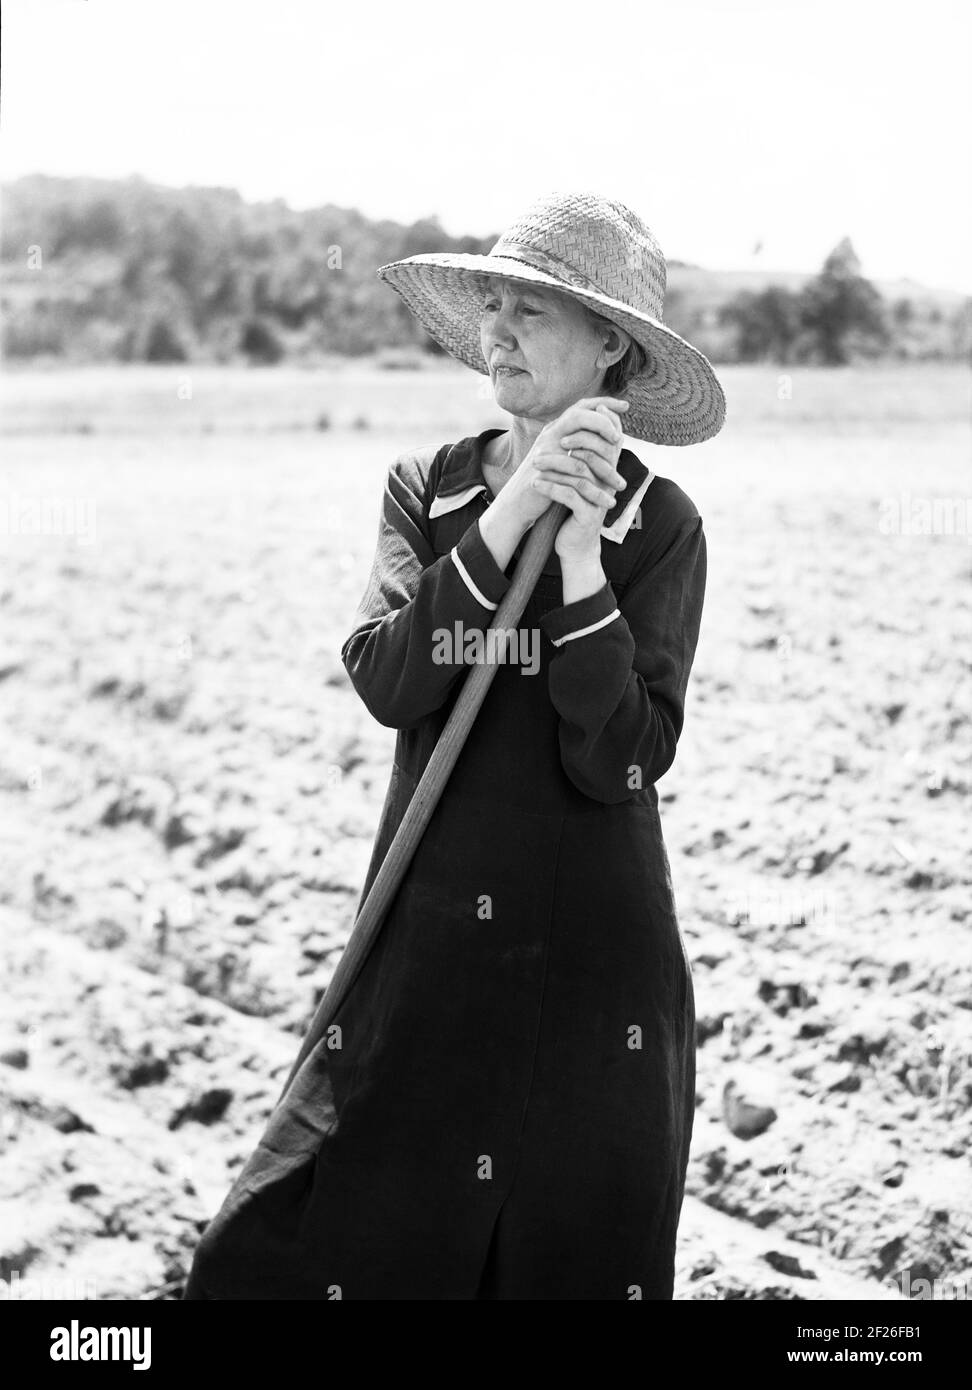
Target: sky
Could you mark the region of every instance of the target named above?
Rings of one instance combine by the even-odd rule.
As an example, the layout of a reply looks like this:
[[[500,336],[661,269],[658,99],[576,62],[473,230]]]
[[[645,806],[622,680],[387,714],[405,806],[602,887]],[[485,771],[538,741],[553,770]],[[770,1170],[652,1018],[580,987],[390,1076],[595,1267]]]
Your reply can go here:
[[[972,100],[969,77],[972,6],[965,0],[748,0],[671,0],[670,4],[508,0],[465,7],[460,0],[341,0],[6,0],[1,14],[0,179],[31,173],[123,177],[136,173],[159,183],[229,186],[253,201],[281,197],[296,208],[332,203],[407,222],[435,214],[451,234],[500,232],[541,195],[556,189],[591,190],[622,200],[644,217],[668,256],[721,269],[814,270],[843,235],[851,236],[866,275],[972,292]]]

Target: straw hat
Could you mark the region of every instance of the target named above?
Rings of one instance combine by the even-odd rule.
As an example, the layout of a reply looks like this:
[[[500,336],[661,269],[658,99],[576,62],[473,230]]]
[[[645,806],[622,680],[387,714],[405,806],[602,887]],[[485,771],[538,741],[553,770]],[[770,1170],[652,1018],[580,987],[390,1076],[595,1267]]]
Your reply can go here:
[[[622,423],[625,434],[660,445],[689,445],[716,435],[725,420],[725,396],[707,357],[661,322],[667,276],[665,260],[657,241],[639,217],[621,203],[594,194],[554,193],[540,200],[501,236],[487,255],[438,253],[416,255],[380,266],[378,275],[395,289],[433,337],[455,357],[481,373],[489,372],[481,349],[479,325],[487,274],[535,284],[567,293],[616,324],[641,345],[647,356],[647,368],[629,381],[619,395],[631,403]]]

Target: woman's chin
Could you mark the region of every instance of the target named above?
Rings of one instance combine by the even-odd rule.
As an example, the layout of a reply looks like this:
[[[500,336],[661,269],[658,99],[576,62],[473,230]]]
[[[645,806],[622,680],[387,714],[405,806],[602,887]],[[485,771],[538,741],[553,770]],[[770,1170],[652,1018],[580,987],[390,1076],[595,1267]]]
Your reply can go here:
[[[526,372],[511,376],[503,375],[494,378],[493,383],[494,399],[500,408],[510,411],[518,411],[529,405],[532,398],[532,380]]]

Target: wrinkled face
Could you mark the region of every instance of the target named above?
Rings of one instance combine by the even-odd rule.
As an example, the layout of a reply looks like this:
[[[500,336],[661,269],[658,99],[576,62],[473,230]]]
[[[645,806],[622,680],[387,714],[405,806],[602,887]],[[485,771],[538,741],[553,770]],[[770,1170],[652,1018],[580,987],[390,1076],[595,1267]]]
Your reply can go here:
[[[596,361],[605,343],[604,333],[588,316],[582,305],[570,295],[524,282],[488,276],[480,326],[481,346],[498,406],[512,414],[545,421],[553,419],[578,399],[599,394],[607,362],[597,365]]]

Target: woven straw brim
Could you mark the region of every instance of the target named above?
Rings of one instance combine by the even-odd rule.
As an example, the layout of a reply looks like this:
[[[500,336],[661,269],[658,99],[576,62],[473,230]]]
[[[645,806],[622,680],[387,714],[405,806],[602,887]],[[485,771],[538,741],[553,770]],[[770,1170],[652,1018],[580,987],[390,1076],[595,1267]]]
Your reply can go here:
[[[428,253],[380,266],[377,274],[397,292],[435,340],[451,354],[478,372],[489,375],[480,342],[480,318],[486,274],[541,285],[569,294],[616,323],[643,347],[649,360],[646,370],[628,382],[619,397],[631,403],[622,421],[625,435],[657,444],[678,446],[701,442],[716,435],[725,421],[724,393],[707,357],[658,320],[597,292],[575,288],[549,274],[503,255]]]

